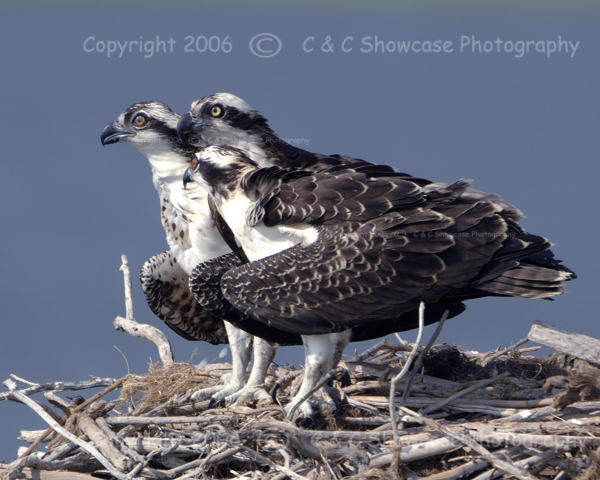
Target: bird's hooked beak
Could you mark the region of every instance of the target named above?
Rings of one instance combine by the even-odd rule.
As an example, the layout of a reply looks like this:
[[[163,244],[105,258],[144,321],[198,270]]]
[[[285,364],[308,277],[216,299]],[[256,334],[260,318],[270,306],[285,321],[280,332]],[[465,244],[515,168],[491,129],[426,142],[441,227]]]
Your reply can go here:
[[[177,129],[177,133],[180,140],[184,145],[189,144],[196,146],[201,146],[201,137],[198,133],[208,125],[201,120],[197,120],[188,112],[182,116],[178,122]]]
[[[184,190],[187,189],[187,184],[195,181],[192,176],[192,168],[190,167],[188,167],[184,173],[183,178],[183,182]]]
[[[101,137],[101,141],[103,146],[110,144],[116,143],[125,138],[130,137],[136,134],[132,132],[126,131],[122,125],[115,121],[105,126],[102,132]]]

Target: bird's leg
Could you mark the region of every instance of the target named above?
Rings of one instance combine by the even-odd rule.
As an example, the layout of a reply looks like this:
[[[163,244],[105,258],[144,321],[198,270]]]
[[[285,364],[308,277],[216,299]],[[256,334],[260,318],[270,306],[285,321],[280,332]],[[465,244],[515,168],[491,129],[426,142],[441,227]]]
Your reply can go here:
[[[246,372],[250,359],[254,337],[246,332],[225,321],[224,324],[227,332],[232,358],[232,371],[230,377],[221,385],[196,391],[191,398],[192,402],[212,396],[209,407],[222,402],[226,396],[243,388],[246,383]]]
[[[272,362],[279,344],[269,342],[259,337],[255,337],[253,350],[254,356],[253,364],[250,375],[246,384],[242,389],[228,396],[225,400],[227,405],[242,405],[253,400],[267,400],[271,398],[265,389],[265,381],[268,370]]]
[[[287,416],[292,412],[305,396],[309,394],[328,373],[339,363],[344,349],[347,345],[350,338],[351,330],[347,330],[343,332],[320,335],[302,335],[305,351],[305,371],[302,384],[297,394],[285,408],[285,412]],[[312,408],[308,402],[304,402],[297,407],[305,416],[310,416],[314,413]],[[334,410],[336,406],[327,405],[327,408]]]

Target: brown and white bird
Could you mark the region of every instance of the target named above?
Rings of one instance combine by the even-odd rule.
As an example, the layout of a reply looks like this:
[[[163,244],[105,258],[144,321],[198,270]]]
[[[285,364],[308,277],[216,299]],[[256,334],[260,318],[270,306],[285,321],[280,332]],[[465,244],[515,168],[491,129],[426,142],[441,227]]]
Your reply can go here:
[[[246,372],[252,350],[252,336],[226,322],[219,316],[212,315],[195,300],[189,290],[189,278],[198,264],[213,261],[228,268],[241,264],[240,260],[231,251],[218,232],[208,207],[206,191],[198,186],[183,187],[182,178],[191,158],[192,150],[182,145],[177,135],[176,129],[180,116],[163,103],[153,101],[134,104],[120,114],[116,120],[105,127],[101,136],[102,145],[107,145],[123,141],[130,143],[148,159],[152,170],[152,180],[160,199],[160,215],[170,249],[149,259],[144,265],[140,275],[141,285],[151,310],[173,330],[188,340],[208,341],[213,344],[229,343],[232,355],[232,377],[221,386],[197,391],[194,398],[204,398],[212,395],[218,401],[243,388],[247,380]]]
[[[311,152],[292,146],[277,136],[269,126],[266,118],[240,98],[229,93],[219,93],[194,101],[189,112],[181,117],[177,127],[178,134],[183,146],[199,153],[206,145],[222,145],[239,148],[260,166],[268,167],[273,165],[286,168],[299,168],[315,171],[334,166],[372,165],[362,160],[342,155],[325,155]],[[239,312],[220,297],[219,290],[214,288],[227,269],[217,261],[201,266],[190,278],[191,291],[204,307],[217,315],[223,315],[227,310],[233,317],[240,316]],[[258,338],[254,343],[254,355],[255,361],[246,390],[252,394],[264,384],[268,367],[279,344],[294,344],[300,342],[299,337],[292,339],[279,332],[276,339],[262,340],[272,331],[250,323],[246,320],[242,327],[248,331],[255,331]],[[441,305],[430,305],[425,312],[426,321],[430,323],[439,320],[444,311]],[[224,227],[219,229],[234,252],[246,260],[230,231]],[[371,329],[354,329],[353,340],[365,340],[381,336]],[[432,183],[396,172],[390,167],[377,167],[398,177],[403,176],[424,185]],[[456,302],[444,307],[449,309],[451,318],[465,309],[462,304]],[[403,325],[411,322],[417,326],[417,310],[404,314]],[[249,393],[241,392],[240,396],[247,397]]]
[[[221,279],[223,295],[234,307],[273,330],[302,335],[306,354],[305,375],[299,392],[286,407],[287,412],[293,411],[300,402],[338,362],[344,349],[354,332],[370,330],[383,334],[415,327],[410,320],[403,322],[401,314],[414,311],[420,304],[453,303],[486,296],[546,298],[562,293],[564,283],[576,275],[555,259],[545,238],[527,233],[518,223],[522,216],[519,210],[496,196],[468,190],[470,182],[461,181],[448,185],[413,181],[406,176],[390,174],[385,168],[371,165],[335,166],[315,172],[275,167],[263,168],[241,150],[222,146],[209,146],[198,152],[184,176],[184,182],[197,182],[207,190],[216,209],[228,226],[249,263],[230,269]],[[305,414],[313,413],[308,403],[299,406]]]

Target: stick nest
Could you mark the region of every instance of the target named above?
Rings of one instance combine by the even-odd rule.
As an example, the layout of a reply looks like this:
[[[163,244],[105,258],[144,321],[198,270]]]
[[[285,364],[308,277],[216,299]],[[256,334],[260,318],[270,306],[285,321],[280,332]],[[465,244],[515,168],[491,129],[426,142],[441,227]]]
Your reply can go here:
[[[147,375],[130,375],[120,381],[120,397],[113,403],[101,399],[82,409],[73,404],[61,407],[65,414],[60,423],[70,432],[92,445],[114,466],[113,478],[333,479],[344,478],[367,480],[395,478],[418,479],[489,478],[600,479],[600,370],[591,364],[559,354],[544,358],[531,357],[518,350],[478,354],[443,345],[432,348],[412,381],[409,394],[401,404],[408,380],[401,380],[395,400],[400,413],[398,445],[394,446],[388,399],[391,379],[398,373],[410,347],[384,342],[339,364],[326,391],[338,406],[336,411],[290,421],[285,419],[279,404],[265,401],[258,404],[208,409],[208,401],[190,403],[190,392],[218,384],[230,372],[229,364],[210,364],[199,367],[185,363],[151,364]],[[34,452],[0,469],[8,480],[35,473],[39,479],[50,478],[51,470],[62,469],[64,478],[91,478],[81,474],[107,472],[107,467],[89,452],[53,433],[45,454]],[[273,366],[270,372],[268,390],[277,384],[275,399],[284,405],[296,392],[302,372],[289,366]],[[23,432],[31,443],[42,432]],[[516,469],[507,474],[505,468]]]

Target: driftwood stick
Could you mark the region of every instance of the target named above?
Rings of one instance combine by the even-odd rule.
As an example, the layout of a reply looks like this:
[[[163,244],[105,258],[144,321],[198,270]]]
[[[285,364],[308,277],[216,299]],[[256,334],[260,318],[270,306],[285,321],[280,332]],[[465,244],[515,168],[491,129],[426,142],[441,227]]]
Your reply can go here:
[[[526,471],[506,461],[501,459],[494,455],[488,450],[475,441],[472,437],[465,433],[461,433],[457,431],[428,418],[422,416],[404,407],[400,407],[406,414],[430,426],[476,451],[487,461],[495,467],[506,471],[520,480],[536,480],[533,476]]]
[[[71,413],[70,408],[70,404],[60,397],[53,392],[44,392],[44,396],[48,401],[49,403],[62,411],[65,416],[69,416]]]
[[[475,459],[458,467],[435,474],[424,477],[419,477],[420,480],[454,480],[466,476],[479,470],[482,470],[489,467],[489,463],[482,459]],[[509,447],[511,448],[496,451],[495,454],[509,456],[519,451],[520,447]]]
[[[26,442],[30,444],[36,441],[45,431],[46,430],[21,430],[18,439],[19,440]],[[48,441],[50,440],[46,440],[44,441]]]
[[[472,408],[474,412],[479,407],[491,407],[490,412],[493,408],[506,409],[512,409],[514,414],[514,409],[527,409],[532,408],[537,409],[528,414],[533,414],[539,411],[546,415],[555,411],[552,406],[553,398],[545,398],[537,400],[518,400],[484,399],[469,399],[456,401],[452,404],[452,408],[456,408],[464,411]],[[389,404],[389,400],[381,395],[380,396],[370,395],[353,395],[354,398],[361,402],[370,403],[376,405]],[[437,404],[437,399],[432,398],[410,397],[407,402],[418,408],[429,407]],[[579,402],[569,405],[590,410],[600,407],[600,402]],[[521,420],[528,418],[519,413]],[[547,407],[550,409],[546,410],[539,407]]]
[[[72,471],[70,472],[65,471],[55,472],[58,470],[75,470],[88,471],[97,469],[102,467],[97,460],[86,455],[80,454],[61,461],[53,461],[43,460],[35,456],[21,457],[10,464],[6,465],[0,465],[0,478],[7,480],[15,480],[18,478],[25,478],[29,480],[94,480],[93,476]]]
[[[463,444],[457,440],[446,438],[440,438],[427,442],[414,445],[405,446],[394,451],[376,455],[370,458],[369,468],[384,468],[392,464],[396,455],[398,456],[398,461],[406,463],[426,458],[432,456],[444,454],[461,448]]]
[[[73,391],[78,390],[95,388],[108,386],[115,382],[115,378],[100,378],[92,377],[92,380],[69,382],[64,381],[41,383],[20,391],[21,394],[28,396],[44,391],[50,391],[59,392],[68,390]],[[2,392],[0,395],[0,401],[10,398],[11,392]]]
[[[431,475],[424,477],[419,477],[420,480],[453,480],[464,477],[475,472],[489,467],[489,463],[482,459],[475,459],[458,467],[436,474]]]
[[[159,450],[165,455],[173,454],[174,455],[197,455],[203,452],[209,442],[208,436],[197,439],[198,443],[193,443],[189,444],[180,440],[169,438],[126,437],[123,439],[123,443],[136,452],[143,455],[147,455]]]
[[[542,463],[553,457],[558,455],[558,453],[551,450],[547,450],[547,451],[534,455],[522,460],[514,462],[516,466],[530,469],[534,465]],[[495,469],[476,476],[473,480],[488,480],[499,477],[505,473],[503,470]]]
[[[486,432],[481,432],[474,430],[469,430],[470,436],[478,442],[483,442],[498,446],[501,445],[509,445],[526,447],[531,448],[547,448],[559,451],[564,451],[576,447],[586,446],[591,447],[600,447],[600,437],[560,435],[544,435],[522,434]]]
[[[37,386],[38,384],[39,383],[29,381],[18,376],[13,374],[9,374],[10,378],[11,378],[17,382],[23,383],[23,384],[31,386]]]
[[[58,433],[70,441],[76,444],[95,458],[115,477],[120,480],[125,480],[126,476],[119,471],[109,462],[107,458],[103,455],[93,446],[83,441],[68,431],[64,428],[42,409],[31,399],[17,390],[17,384],[13,381],[9,379],[3,383],[17,399],[32,409]]]
[[[133,306],[131,291],[131,279],[127,256],[122,254],[122,264],[120,269],[123,273],[124,278],[126,317],[116,317],[113,323],[115,329],[126,332],[135,337],[143,338],[152,342],[157,346],[163,366],[171,366],[175,361],[171,346],[165,334],[153,326],[138,323],[134,318],[133,313]]]
[[[426,408],[419,413],[422,415],[426,415],[442,407],[467,394],[471,392],[495,382],[510,375],[510,372],[504,372],[504,373],[491,378],[482,380],[475,383],[469,387],[439,402],[432,406]]]
[[[145,458],[140,455],[134,450],[128,447],[118,435],[113,432],[110,428],[104,417],[99,417],[94,421],[103,433],[114,445],[118,447],[121,452],[136,462],[141,463],[145,462]]]
[[[51,461],[64,459],[63,458],[78,447],[75,443],[69,442],[53,450],[48,454],[44,456],[44,460]]]
[[[128,263],[128,259],[126,255],[122,255],[122,264],[119,270],[123,272],[124,281],[125,297],[126,319],[129,320],[134,320],[133,309],[133,304],[131,292],[132,290],[132,285],[130,271]]]
[[[150,417],[125,416],[109,417],[105,419],[108,424],[115,426],[138,425],[146,425],[150,424],[159,425],[176,424],[199,423],[212,423],[220,421],[227,422],[231,422],[232,418],[232,415],[206,415],[202,416],[180,416],[160,417],[156,416]]]
[[[237,446],[220,453],[214,454],[210,457],[198,459],[187,463],[178,467],[167,470],[159,470],[152,468],[145,468],[142,470],[142,474],[147,474],[150,478],[165,479],[176,479],[186,472],[187,472],[198,467],[203,467],[209,464],[215,464],[237,453],[242,450],[242,446]]]
[[[600,363],[600,340],[581,334],[577,334],[549,324],[538,321],[535,321],[532,326],[527,338],[532,341],[552,348],[557,351],[595,363]]]
[[[512,351],[516,351],[517,347],[518,347],[528,342],[530,340],[527,338],[523,339],[522,339],[510,347],[507,348],[501,351],[497,352],[488,358],[485,359],[481,364],[482,368],[488,364],[497,358],[508,353]]]
[[[447,319],[449,314],[449,310],[446,310],[442,316],[434,332],[429,341],[425,347],[421,352],[416,360],[415,365],[407,382],[403,395],[401,404],[404,405],[406,404],[406,399],[408,398],[413,380],[420,370],[424,360],[429,351],[433,345],[435,341],[441,332],[444,324]]]
[[[91,397],[75,408],[72,413],[76,413],[82,411],[89,405],[101,398],[105,395],[118,388],[122,385],[126,378],[127,377],[122,377],[122,378],[112,382],[109,386]],[[32,453],[51,433],[53,429],[50,427],[34,442],[30,446],[24,453],[22,456],[26,456]],[[66,420],[66,417],[63,418]]]
[[[414,347],[400,373],[394,377],[390,383],[389,405],[389,409],[394,438],[394,444],[398,444],[398,436],[397,413],[394,405],[395,403],[395,392],[398,384],[408,371],[413,361],[417,355],[418,350],[422,336],[424,327],[424,314],[425,306],[424,302],[420,302],[419,309],[419,328],[417,338],[415,342]]]
[[[165,366],[170,366],[176,361],[167,337],[159,330],[151,325],[141,324],[134,320],[132,321],[122,317],[118,316],[114,320],[113,324],[116,330],[126,332],[135,337],[149,340],[157,345],[162,364]]]
[[[295,480],[308,480],[308,478],[300,475],[295,472],[289,468],[285,466],[281,466],[276,464],[267,458],[260,454],[246,447],[241,447],[245,454],[249,457],[254,461],[258,461],[268,466],[273,469],[284,473],[291,478]]]
[[[528,347],[517,349],[516,352],[518,352],[520,354],[524,353],[537,351],[541,349],[543,347],[539,345],[537,346]]]
[[[375,355],[377,352],[386,350],[390,352],[401,351],[409,351],[413,348],[409,345],[400,345],[388,342],[385,338],[378,343],[372,347],[371,347],[362,353],[354,356],[350,361],[355,362],[361,362]]]
[[[120,450],[116,447],[112,441],[102,430],[96,423],[92,417],[84,412],[81,412],[77,414],[77,424],[80,430],[88,437],[90,441],[107,459],[115,467],[121,472],[130,471],[134,466],[133,461],[122,454]]]

